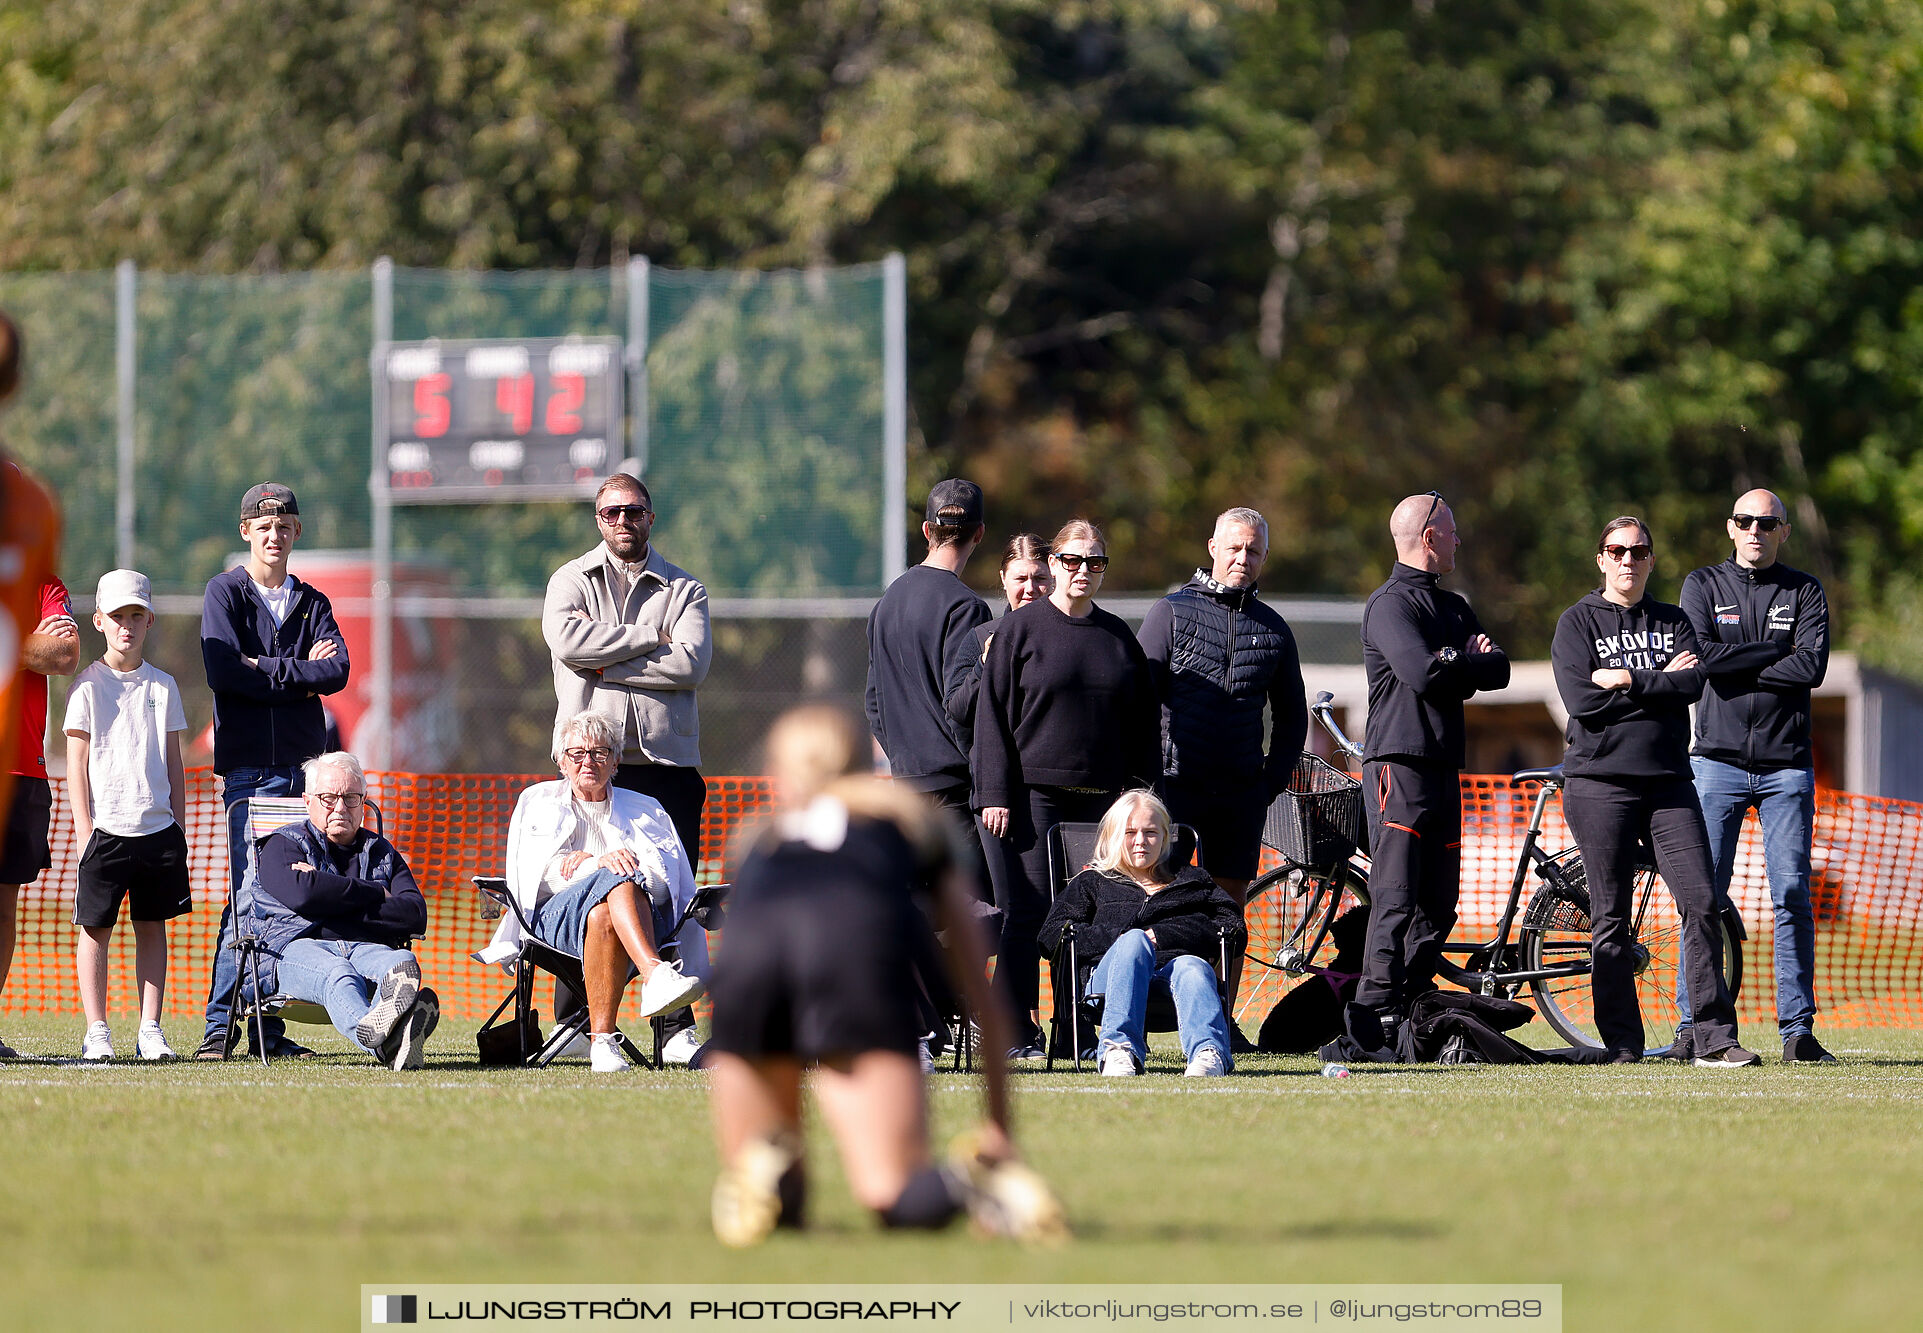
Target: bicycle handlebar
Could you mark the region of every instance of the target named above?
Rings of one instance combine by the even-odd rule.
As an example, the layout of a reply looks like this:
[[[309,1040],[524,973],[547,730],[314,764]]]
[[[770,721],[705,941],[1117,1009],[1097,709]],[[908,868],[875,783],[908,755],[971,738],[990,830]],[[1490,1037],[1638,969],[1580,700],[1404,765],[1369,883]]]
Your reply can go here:
[[[1330,691],[1323,691],[1318,693],[1310,707],[1310,711],[1317,721],[1330,736],[1339,750],[1345,754],[1358,760],[1365,758],[1362,745],[1350,739],[1332,716],[1334,697]]]

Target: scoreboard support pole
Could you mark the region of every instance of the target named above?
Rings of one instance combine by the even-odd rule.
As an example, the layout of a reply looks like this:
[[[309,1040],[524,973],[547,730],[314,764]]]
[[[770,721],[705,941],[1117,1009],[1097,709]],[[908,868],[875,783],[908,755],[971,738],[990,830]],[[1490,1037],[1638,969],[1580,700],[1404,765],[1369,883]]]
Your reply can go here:
[[[907,423],[906,292],[905,257],[899,252],[890,252],[883,261],[883,344],[884,398],[883,414],[884,500],[882,531],[882,571],[884,588],[905,571],[908,545],[906,486],[907,456],[906,445]]]
[[[390,767],[393,675],[393,517],[386,456],[388,397],[379,391],[372,393],[372,440],[369,485],[372,514],[372,594],[373,686],[367,712],[374,722],[372,751],[361,756],[368,767],[384,771]],[[369,374],[377,385],[393,336],[393,262],[384,255],[375,261],[372,271],[372,350]]]
[[[627,263],[627,336],[625,352],[629,382],[629,408],[631,423],[629,455],[636,464],[637,473],[644,481],[649,460],[649,387],[647,363],[650,312],[649,302],[650,262],[646,257],[633,257]]]
[[[133,259],[122,259],[116,267],[117,490],[115,508],[116,560],[118,568],[136,569],[136,378],[137,374],[136,331],[137,268]]]

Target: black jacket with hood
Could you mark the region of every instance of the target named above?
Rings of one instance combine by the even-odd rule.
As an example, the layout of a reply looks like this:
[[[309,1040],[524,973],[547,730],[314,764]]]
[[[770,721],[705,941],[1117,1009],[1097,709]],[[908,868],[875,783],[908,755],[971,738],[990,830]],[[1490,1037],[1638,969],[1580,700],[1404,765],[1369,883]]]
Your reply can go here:
[[[1690,706],[1703,692],[1705,675],[1701,668],[1669,671],[1664,667],[1679,654],[1699,652],[1696,635],[1682,609],[1645,595],[1637,604],[1625,608],[1592,591],[1563,613],[1554,636],[1551,659],[1558,690],[1569,715],[1564,770],[1569,776],[1623,780],[1689,776]],[[1593,671],[1628,668],[1632,681],[1626,689],[1602,689],[1591,681]]]

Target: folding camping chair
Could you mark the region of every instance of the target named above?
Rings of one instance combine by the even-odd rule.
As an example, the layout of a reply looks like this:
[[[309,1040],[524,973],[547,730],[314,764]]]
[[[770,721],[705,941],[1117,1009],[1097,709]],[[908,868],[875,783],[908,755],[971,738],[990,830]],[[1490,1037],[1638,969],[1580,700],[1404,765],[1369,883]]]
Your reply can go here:
[[[245,835],[248,862],[238,898],[229,877],[229,911],[233,926],[237,968],[234,989],[230,996],[226,1046],[229,1051],[235,1049],[238,1026],[252,1022],[254,1048],[263,1064],[269,1063],[263,1024],[269,1016],[310,1025],[331,1026],[325,1006],[280,994],[261,997],[259,958],[264,949],[250,894],[258,892],[257,855],[260,846],[272,833],[308,818],[303,797],[254,797],[246,798]],[[373,812],[376,834],[382,833],[383,821],[378,805],[368,799],[363,810]]]
[[[1083,960],[1078,953],[1076,927],[1070,923],[1050,960],[1052,1003],[1045,1067],[1052,1071],[1063,1027],[1067,1026],[1074,1069],[1080,1073],[1084,1051],[1083,1028],[1093,1034],[1101,1018],[1087,997],[1086,988],[1099,958]],[[1048,835],[1048,856],[1051,902],[1060,895],[1074,875],[1087,868],[1093,857],[1099,830],[1098,823],[1063,822],[1052,827]],[[1192,827],[1177,823],[1172,831],[1171,857],[1177,865],[1202,864],[1199,837]],[[1148,1032],[1172,1031],[1178,1029],[1172,1000],[1152,992],[1147,1013]],[[1218,931],[1218,956],[1214,970],[1225,1014],[1231,1012],[1231,1001],[1225,992],[1228,969],[1228,931]]]
[[[588,1026],[586,1004],[566,1018],[557,1015],[553,1032],[542,1042],[533,1003],[535,973],[545,972],[583,998],[587,993],[581,958],[540,941],[502,876],[473,876],[473,881],[483,898],[481,919],[498,921],[504,912],[512,912],[523,939],[513,986],[476,1034],[484,1052],[492,1043],[489,1034],[509,1027],[509,1034],[493,1038],[515,1052],[516,1062],[537,1068],[549,1065]],[[677,936],[691,918],[708,931],[720,926],[730,885],[721,882],[700,887],[664,937],[657,940],[657,950],[664,961],[677,961],[681,952]],[[628,1059],[644,1067],[663,1068],[664,1015],[649,1019],[653,1037],[653,1059],[647,1059],[624,1034],[617,1034]],[[512,1005],[513,1017],[502,1023],[502,1015]]]

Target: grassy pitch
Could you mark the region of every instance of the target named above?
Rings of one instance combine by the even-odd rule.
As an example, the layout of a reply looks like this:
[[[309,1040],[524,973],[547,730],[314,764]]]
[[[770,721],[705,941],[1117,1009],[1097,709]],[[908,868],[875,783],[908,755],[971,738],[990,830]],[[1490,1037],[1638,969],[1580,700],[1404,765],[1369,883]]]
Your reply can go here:
[[[1164,1035],[1147,1077],[1126,1081],[1038,1070],[1017,1076],[1018,1136],[1066,1202],[1079,1238],[1064,1251],[1033,1253],[967,1236],[884,1237],[848,1199],[822,1135],[813,1141],[812,1229],[743,1254],[720,1248],[706,1226],[713,1166],[703,1077],[685,1071],[595,1078],[579,1063],[543,1072],[480,1070],[465,1032],[443,1027],[419,1075],[377,1070],[330,1031],[296,1030],[331,1053],[319,1062],[80,1066],[79,1021],[8,1018],[0,1032],[22,1050],[64,1058],[0,1064],[7,1167],[0,1193],[0,1328],[337,1328],[355,1325],[361,1282],[935,1281],[1560,1282],[1569,1329],[1820,1329],[1913,1327],[1923,1303],[1923,1031],[1825,1031],[1842,1066],[1708,1072],[1664,1064],[1592,1069],[1380,1068],[1328,1080],[1308,1058],[1252,1057],[1228,1080],[1185,1080]],[[940,1135],[962,1129],[979,1107],[973,1079],[941,1075],[933,1101]],[[119,1019],[115,1035],[130,1048],[135,1023]]]

